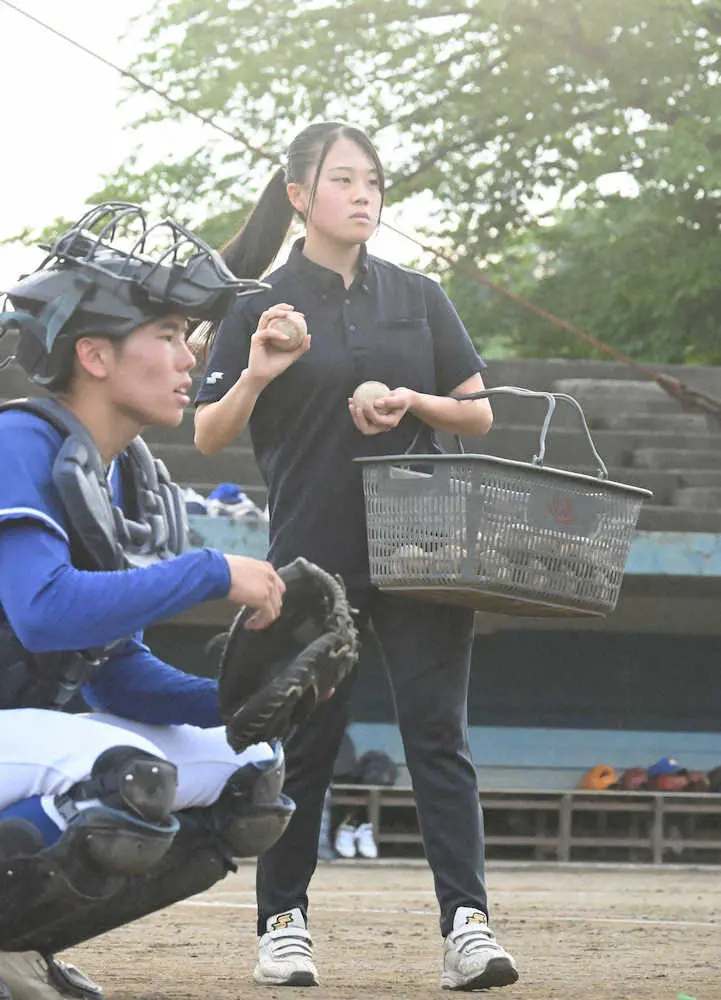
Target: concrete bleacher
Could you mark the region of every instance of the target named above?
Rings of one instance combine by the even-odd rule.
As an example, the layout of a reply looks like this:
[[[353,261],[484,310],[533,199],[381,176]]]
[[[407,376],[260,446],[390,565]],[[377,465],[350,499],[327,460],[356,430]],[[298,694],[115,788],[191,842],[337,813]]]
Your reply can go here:
[[[514,385],[535,390],[565,392],[575,396],[585,411],[597,448],[612,480],[652,489],[654,497],[644,505],[639,523],[641,530],[687,532],[721,532],[721,410],[718,420],[702,412],[689,412],[652,381],[639,381],[636,372],[618,363],[544,360],[508,360],[491,362],[484,376],[488,386]],[[165,462],[177,482],[206,494],[220,481],[236,481],[261,508],[265,503],[265,488],[253,457],[248,430],[218,456],[203,456],[193,446],[193,414],[189,410],[178,428],[150,428],[144,433],[155,454]],[[495,424],[488,436],[464,440],[465,451],[530,461],[538,447],[538,435],[545,410],[544,401],[494,397]],[[566,404],[558,403],[547,441],[546,465],[591,474],[597,473],[575,413]],[[721,407],[721,368],[669,366],[664,370],[690,386],[717,398]],[[0,400],[34,393],[21,370],[12,366],[0,372]],[[0,361],[14,350],[14,338],[9,334],[0,341]]]
[[[655,496],[643,507],[638,529],[654,531],[721,532],[721,412],[718,422],[706,414],[685,412],[678,402],[654,384],[623,377],[618,365],[607,365],[607,372],[597,374],[600,363],[590,364],[591,374],[562,376],[557,362],[540,362],[507,361],[494,363],[485,377],[489,385],[516,385],[532,389],[571,393],[584,408],[598,452],[607,466],[610,480],[649,488]],[[237,481],[261,507],[265,501],[264,485],[252,456],[248,431],[219,456],[203,457],[192,446],[192,414],[186,414],[182,426],[175,431],[151,430],[145,436],[181,483],[205,493],[221,480]],[[541,401],[494,397],[495,425],[487,437],[464,440],[465,451],[529,461],[536,452],[545,404]],[[575,413],[559,402],[547,440],[546,465],[594,475],[596,470]],[[716,395],[721,405],[721,369],[688,369],[679,373],[687,383]],[[580,370],[578,363],[569,370]]]

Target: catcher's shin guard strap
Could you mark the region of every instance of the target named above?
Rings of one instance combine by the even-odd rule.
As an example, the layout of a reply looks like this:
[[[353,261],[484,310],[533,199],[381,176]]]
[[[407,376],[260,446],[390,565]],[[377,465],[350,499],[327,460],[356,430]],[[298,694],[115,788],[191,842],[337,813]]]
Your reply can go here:
[[[156,866],[145,874],[116,881],[112,892],[104,897],[92,899],[78,894],[62,896],[63,906],[54,906],[52,919],[42,921],[35,907],[33,914],[34,919],[23,919],[20,912],[21,923],[15,926],[12,912],[5,916],[5,889],[0,871],[0,898],[4,901],[0,913],[0,950],[30,950],[53,954],[126,924],[209,888],[235,868],[225,848],[208,829],[207,809],[194,809],[178,812],[179,830],[169,849]],[[39,872],[31,872],[32,880],[26,878],[25,887],[29,895],[38,894],[45,882]]]

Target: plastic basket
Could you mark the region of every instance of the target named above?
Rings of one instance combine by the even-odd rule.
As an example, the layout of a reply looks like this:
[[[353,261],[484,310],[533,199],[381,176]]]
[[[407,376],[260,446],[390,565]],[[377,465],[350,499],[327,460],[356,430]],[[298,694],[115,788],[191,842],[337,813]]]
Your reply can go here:
[[[643,500],[653,495],[647,490],[607,480],[607,470],[594,445],[582,409],[573,397],[512,387],[501,387],[458,398],[477,399],[502,393],[547,399],[548,409],[540,432],[539,450],[530,463],[477,454],[411,454],[355,459],[362,464],[371,580],[378,588],[436,602],[468,605],[479,610],[530,616],[604,616],[615,610],[629,549]],[[596,477],[543,466],[547,432],[558,399],[574,405],[599,470]]]

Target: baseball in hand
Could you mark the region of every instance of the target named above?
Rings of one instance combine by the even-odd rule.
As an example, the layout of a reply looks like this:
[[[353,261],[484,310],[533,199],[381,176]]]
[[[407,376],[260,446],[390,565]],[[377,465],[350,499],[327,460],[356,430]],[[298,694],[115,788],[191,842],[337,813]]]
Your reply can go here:
[[[278,332],[286,335],[289,340],[272,342],[273,348],[283,351],[294,351],[300,347],[307,333],[307,326],[304,318],[299,312],[291,312],[284,316],[272,319],[268,325],[267,329],[274,332]]]
[[[358,386],[353,393],[352,399],[355,405],[360,406],[366,402],[370,402],[380,397],[390,395],[391,391],[388,386],[381,382],[375,381],[366,381]]]

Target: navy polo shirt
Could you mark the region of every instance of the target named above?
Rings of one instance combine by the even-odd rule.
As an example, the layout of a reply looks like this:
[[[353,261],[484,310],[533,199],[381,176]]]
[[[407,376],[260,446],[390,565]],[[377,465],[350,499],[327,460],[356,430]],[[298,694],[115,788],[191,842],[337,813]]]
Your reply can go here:
[[[275,303],[286,302],[305,315],[312,348],[262,391],[248,425],[256,458],[267,487],[270,512],[270,561],[278,567],[301,555],[342,576],[351,594],[368,587],[368,562],[361,466],[353,462],[354,457],[405,452],[420,426],[422,432],[415,450],[426,453],[438,450],[433,431],[408,413],[396,429],[366,437],[355,428],[346,402],[360,382],[377,379],[392,388],[405,387],[431,394],[446,395],[484,367],[457,313],[439,284],[422,274],[372,256],[362,247],[357,276],[349,290],[340,275],[303,257],[303,240],[296,241],[287,262],[266,278],[272,288],[240,300],[219,327],[195,403],[212,403],[222,398],[248,364],[250,340],[262,312]]]

